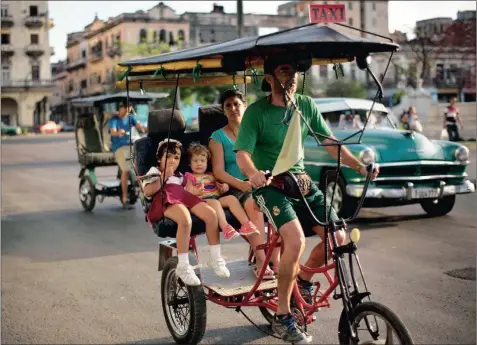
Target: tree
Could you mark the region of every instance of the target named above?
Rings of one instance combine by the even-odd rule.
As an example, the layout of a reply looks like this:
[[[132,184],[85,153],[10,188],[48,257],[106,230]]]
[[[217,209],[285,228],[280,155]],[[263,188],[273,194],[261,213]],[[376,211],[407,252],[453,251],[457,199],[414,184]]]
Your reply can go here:
[[[367,90],[359,82],[348,79],[340,79],[328,84],[325,92],[328,97],[340,97],[361,98],[365,98],[367,94]]]

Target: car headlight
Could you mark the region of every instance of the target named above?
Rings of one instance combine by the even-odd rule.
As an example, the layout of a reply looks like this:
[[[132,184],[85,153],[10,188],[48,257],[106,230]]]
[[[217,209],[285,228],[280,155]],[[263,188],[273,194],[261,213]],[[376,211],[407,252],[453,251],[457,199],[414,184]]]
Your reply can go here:
[[[469,157],[469,149],[465,146],[461,146],[455,150],[455,159],[461,162],[467,161]]]
[[[363,164],[368,165],[375,162],[375,153],[372,149],[368,148],[364,149],[360,152],[359,158]]]

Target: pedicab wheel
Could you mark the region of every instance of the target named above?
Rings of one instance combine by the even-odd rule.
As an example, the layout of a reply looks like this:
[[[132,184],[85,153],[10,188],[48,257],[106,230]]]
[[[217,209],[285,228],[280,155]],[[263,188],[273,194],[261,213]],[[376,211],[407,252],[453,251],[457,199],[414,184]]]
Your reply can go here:
[[[136,188],[131,189],[133,190],[129,190],[128,197],[128,202],[130,205],[134,205],[137,201],[139,196],[138,190],[137,192]]]
[[[181,344],[197,344],[202,340],[206,327],[206,300],[202,286],[186,286],[180,279],[176,277],[175,272],[178,262],[178,257],[170,257],[167,261],[164,267],[161,280],[161,299],[163,311],[167,326],[176,343]]]
[[[350,335],[350,331],[345,310],[342,311],[339,323],[338,334],[340,344],[397,344],[396,340],[401,344],[410,345],[414,344],[411,336],[407,328],[396,314],[387,307],[379,303],[367,301],[357,305],[352,312],[352,326],[358,338],[358,342],[353,341]],[[379,322],[378,319],[380,319],[385,322]]]
[[[80,181],[79,188],[79,195],[80,201],[85,211],[92,211],[95,206],[96,198],[96,190],[94,184],[89,176],[83,176]]]

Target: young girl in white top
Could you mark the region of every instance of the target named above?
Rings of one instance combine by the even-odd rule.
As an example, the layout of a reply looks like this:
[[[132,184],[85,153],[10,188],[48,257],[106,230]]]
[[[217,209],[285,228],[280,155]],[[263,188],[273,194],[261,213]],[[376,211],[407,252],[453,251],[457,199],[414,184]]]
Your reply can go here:
[[[151,167],[147,174],[152,177],[143,180],[144,195],[153,199],[147,215],[151,222],[156,222],[165,216],[177,223],[177,232],[176,237],[179,263],[176,269],[176,274],[186,285],[197,286],[201,284],[200,280],[197,276],[189,263],[188,255],[190,236],[192,228],[191,213],[201,219],[206,224],[206,234],[208,241],[212,260],[208,265],[214,269],[216,276],[226,278],[230,277],[230,273],[226,266],[225,261],[221,256],[220,247],[220,239],[217,216],[214,210],[201,199],[185,189],[187,181],[182,174],[176,172],[180,162],[182,145],[178,140],[167,139],[159,143],[156,155],[159,167]],[[161,190],[164,181],[164,189]]]

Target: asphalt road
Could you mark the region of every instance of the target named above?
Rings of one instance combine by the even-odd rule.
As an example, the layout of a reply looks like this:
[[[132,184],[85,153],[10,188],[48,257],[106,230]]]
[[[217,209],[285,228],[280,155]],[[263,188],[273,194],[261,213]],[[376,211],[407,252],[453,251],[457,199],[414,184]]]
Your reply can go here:
[[[2,222],[1,226],[2,272],[2,343],[30,344],[49,343],[110,343],[173,344],[162,314],[160,298],[160,275],[157,271],[157,238],[145,222],[139,204],[133,211],[122,211],[117,199],[107,199],[90,214],[83,212],[78,199],[78,167],[72,133],[53,136],[7,138],[2,143]],[[359,253],[370,289],[375,299],[385,304],[401,316],[418,344],[470,344],[476,341],[476,301],[475,280],[465,280],[446,275],[445,271],[469,268],[475,273],[476,199],[475,194],[459,197],[456,207],[448,216],[432,219],[426,217],[419,206],[412,206],[362,211],[357,225],[363,230]],[[262,333],[232,309],[227,309],[208,303],[207,329],[203,344],[230,343],[272,344],[277,340]],[[315,343],[329,344],[337,342],[337,321],[341,310],[339,301],[333,301],[333,307],[317,314],[318,319],[310,328]],[[222,247],[228,260],[246,257],[247,247],[240,238]],[[255,308],[244,311],[262,327],[267,323]],[[97,175],[114,177],[115,169],[105,168]],[[468,174],[475,179],[475,150]],[[307,253],[318,240],[312,237],[307,243]],[[200,239],[201,251],[205,251],[205,240]]]

